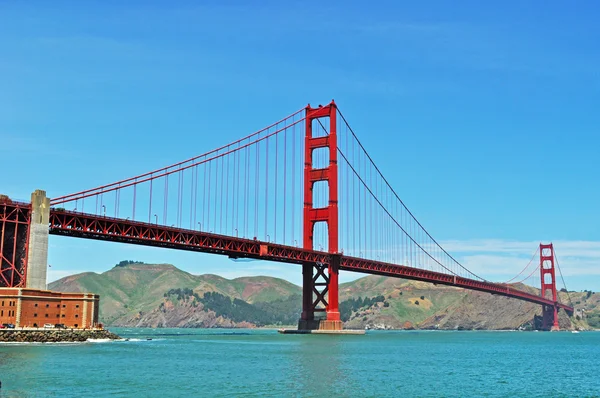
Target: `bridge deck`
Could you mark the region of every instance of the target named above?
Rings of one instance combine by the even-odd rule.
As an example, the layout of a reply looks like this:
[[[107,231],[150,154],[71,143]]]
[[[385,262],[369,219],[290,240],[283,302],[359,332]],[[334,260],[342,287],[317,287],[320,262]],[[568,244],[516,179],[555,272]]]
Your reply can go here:
[[[318,262],[330,264],[334,255],[326,252],[310,250],[251,239],[239,238],[134,221],[63,210],[52,209],[50,213],[50,234],[126,243],[219,254],[235,258],[243,257],[289,263]],[[341,270],[380,275],[421,281],[458,287],[501,295],[548,306],[554,306],[554,301],[515,288],[509,285],[477,280],[411,267],[346,256],[341,254],[339,260]],[[571,313],[574,308],[558,302],[559,307]]]

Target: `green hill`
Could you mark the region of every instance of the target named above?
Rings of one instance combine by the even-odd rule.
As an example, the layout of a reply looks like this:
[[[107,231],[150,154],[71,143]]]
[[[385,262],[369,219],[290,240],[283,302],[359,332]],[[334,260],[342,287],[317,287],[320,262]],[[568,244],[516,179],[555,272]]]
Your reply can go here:
[[[299,303],[300,287],[283,280],[269,277],[246,277],[229,280],[216,275],[193,275],[168,264],[149,264],[133,263],[115,267],[101,274],[89,272],[66,277],[49,284],[51,290],[75,292],[92,292],[101,295],[100,317],[102,321],[108,324],[119,325],[131,324],[131,319],[158,308],[164,301],[164,294],[173,288],[189,289],[201,296],[207,292],[216,292],[232,299],[239,299],[249,303],[267,303],[298,296]]]
[[[106,272],[99,274],[88,272],[63,278],[48,285],[51,290],[78,292],[93,292],[101,296],[100,317],[102,322],[116,326],[181,327],[250,327],[266,325],[294,325],[301,312],[301,288],[282,279],[260,276],[228,279],[215,275],[193,275],[168,264],[146,264],[124,261]],[[340,308],[346,328],[363,328],[492,329],[513,329],[521,327],[532,327],[534,319],[541,314],[540,306],[519,300],[451,287],[380,276],[368,276],[340,285]],[[600,295],[589,292],[571,292],[570,296],[578,311],[572,318],[562,312],[560,322],[562,328],[600,328]],[[567,294],[563,292],[560,297],[567,302]],[[520,287],[536,293],[534,288]],[[204,295],[213,292],[217,295]]]

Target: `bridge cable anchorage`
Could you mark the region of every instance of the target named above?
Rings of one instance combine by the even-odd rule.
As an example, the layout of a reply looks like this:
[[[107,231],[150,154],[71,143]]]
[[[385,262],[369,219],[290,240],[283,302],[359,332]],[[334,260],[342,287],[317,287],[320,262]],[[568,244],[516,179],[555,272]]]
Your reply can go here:
[[[554,251],[554,256],[559,273],[568,297],[571,307],[573,307],[573,303],[571,299],[571,297],[568,291],[563,275],[561,269],[559,265],[558,259],[556,253],[556,251]]]
[[[395,198],[400,202],[402,206],[422,231],[441,251],[445,255],[460,268],[477,279],[488,282],[487,280],[477,275],[464,266],[444,249],[431,235],[416,218],[401,199],[395,190],[391,186],[366,150],[345,118],[339,109],[338,110],[339,114],[360,147],[367,157],[371,164],[384,182]],[[415,244],[417,244],[422,251],[426,255],[439,265],[453,274],[457,275],[457,273],[453,272],[443,265],[415,241],[398,222],[387,210],[375,196],[374,198],[384,210],[396,225],[402,229],[404,233],[408,235]],[[338,146],[338,150],[342,156],[360,180],[362,184],[366,183],[362,180],[343,153],[341,153],[341,150]],[[367,188],[373,196],[373,192],[372,192],[367,185]]]
[[[525,267],[515,276],[509,280],[505,282],[503,282],[507,284],[511,282],[520,276],[531,264],[536,257],[539,251],[539,245],[536,249],[536,250],[532,257]]]

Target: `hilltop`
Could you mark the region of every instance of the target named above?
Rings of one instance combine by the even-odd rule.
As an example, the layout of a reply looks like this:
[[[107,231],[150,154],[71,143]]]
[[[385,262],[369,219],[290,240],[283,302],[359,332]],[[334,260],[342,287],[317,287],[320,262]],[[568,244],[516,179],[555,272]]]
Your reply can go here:
[[[106,324],[116,326],[161,327],[256,327],[268,325],[295,325],[301,311],[301,287],[281,279],[263,276],[228,279],[215,275],[193,275],[168,264],[147,264],[125,261],[101,274],[89,272],[65,277],[48,285],[51,290],[75,292],[93,292],[101,295],[100,320]],[[541,313],[541,308],[535,304],[499,296],[451,287],[379,276],[368,276],[340,285],[340,312],[347,328],[440,329],[511,329],[535,327],[534,321]],[[600,327],[600,294],[587,292],[569,292],[575,307],[586,310],[571,318],[565,313],[560,314],[561,329]],[[538,293],[535,288],[520,286],[534,293]],[[561,292],[561,298],[567,300],[567,292]]]

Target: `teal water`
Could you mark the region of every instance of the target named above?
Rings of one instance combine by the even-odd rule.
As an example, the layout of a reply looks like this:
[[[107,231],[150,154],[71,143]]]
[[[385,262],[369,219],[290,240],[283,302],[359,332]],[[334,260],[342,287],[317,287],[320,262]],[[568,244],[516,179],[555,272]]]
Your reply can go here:
[[[97,397],[108,396],[135,397],[222,396],[324,396],[370,397],[389,396],[426,397],[600,397],[600,333],[484,332],[372,331],[363,336],[333,336],[281,335],[272,330],[115,329],[122,337],[140,340],[123,342],[67,344],[0,345],[0,397]]]

